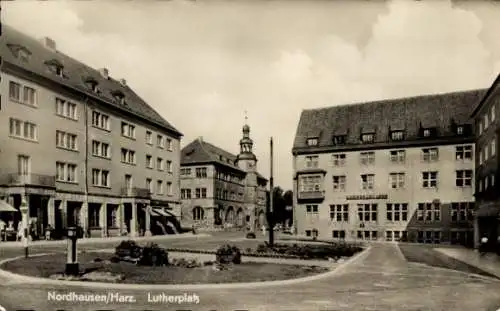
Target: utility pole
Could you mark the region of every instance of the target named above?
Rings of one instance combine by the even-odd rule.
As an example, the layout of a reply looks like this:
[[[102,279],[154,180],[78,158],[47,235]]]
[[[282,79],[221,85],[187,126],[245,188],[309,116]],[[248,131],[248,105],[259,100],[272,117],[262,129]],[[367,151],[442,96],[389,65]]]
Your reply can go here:
[[[273,207],[274,191],[273,170],[273,139],[271,136],[270,141],[270,201],[268,205],[269,206],[268,215],[269,238],[269,245],[273,247],[274,241],[274,214]]]

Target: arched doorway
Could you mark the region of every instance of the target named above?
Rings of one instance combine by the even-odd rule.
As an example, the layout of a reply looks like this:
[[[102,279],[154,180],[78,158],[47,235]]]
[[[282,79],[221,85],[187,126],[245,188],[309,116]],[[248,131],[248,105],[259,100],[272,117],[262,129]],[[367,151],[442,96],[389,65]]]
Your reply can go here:
[[[234,224],[235,218],[235,214],[234,209],[231,205],[227,210],[225,218],[225,222],[228,223]]]
[[[214,225],[218,226],[222,225],[222,222],[223,208],[220,204],[219,206],[214,207],[214,212],[213,217],[214,221]]]
[[[192,219],[195,221],[199,221],[204,219],[204,209],[202,207],[198,206],[197,206],[193,208],[192,213]]]
[[[244,224],[244,220],[245,216],[242,208],[239,208],[236,214],[236,225],[239,226],[243,226]]]

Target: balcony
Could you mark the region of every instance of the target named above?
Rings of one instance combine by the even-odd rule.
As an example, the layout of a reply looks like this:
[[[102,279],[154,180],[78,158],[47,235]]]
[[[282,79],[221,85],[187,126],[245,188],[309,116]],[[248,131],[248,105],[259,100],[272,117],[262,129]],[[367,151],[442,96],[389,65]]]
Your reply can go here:
[[[26,174],[13,173],[9,174],[4,174],[0,175],[0,186],[31,186],[52,188],[56,188],[56,180],[55,176],[46,175],[40,174]]]
[[[126,197],[143,198],[149,198],[151,197],[151,193],[149,189],[145,188],[131,187],[123,187],[121,190],[121,195]]]
[[[325,198],[325,192],[326,191],[323,190],[319,191],[302,191],[298,193],[298,203],[318,203],[322,202]]]

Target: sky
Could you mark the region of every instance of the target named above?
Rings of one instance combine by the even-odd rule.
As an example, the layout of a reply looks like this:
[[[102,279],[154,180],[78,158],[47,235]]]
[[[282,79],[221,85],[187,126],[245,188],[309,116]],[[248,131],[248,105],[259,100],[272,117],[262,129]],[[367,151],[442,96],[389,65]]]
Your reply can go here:
[[[301,110],[374,100],[489,87],[500,70],[500,2],[483,1],[409,0],[381,1],[299,1],[220,0],[190,1],[109,1],[16,1],[2,2],[2,21],[33,37],[48,36],[56,41],[57,49],[95,68],[107,68],[114,79],[124,78],[130,86],[166,119],[184,134],[182,146],[199,137],[237,155],[246,110],[260,173],[269,177],[269,138],[274,137],[274,169],[275,185],[291,190],[293,171],[291,150]]]

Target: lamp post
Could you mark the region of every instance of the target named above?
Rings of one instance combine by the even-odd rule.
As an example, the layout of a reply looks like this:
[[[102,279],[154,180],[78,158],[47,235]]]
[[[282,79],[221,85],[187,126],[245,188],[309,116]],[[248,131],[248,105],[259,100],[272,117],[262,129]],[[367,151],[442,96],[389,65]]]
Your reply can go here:
[[[71,275],[75,276],[79,274],[79,266],[77,258],[77,241],[78,237],[77,232],[77,227],[69,227],[67,230],[67,261],[65,269],[65,275]]]
[[[29,258],[28,242],[29,238],[28,237],[29,230],[28,229],[28,212],[29,208],[25,198],[24,195],[21,200],[20,211],[21,211],[22,219],[22,227],[23,231],[22,240],[25,253],[25,258]]]

